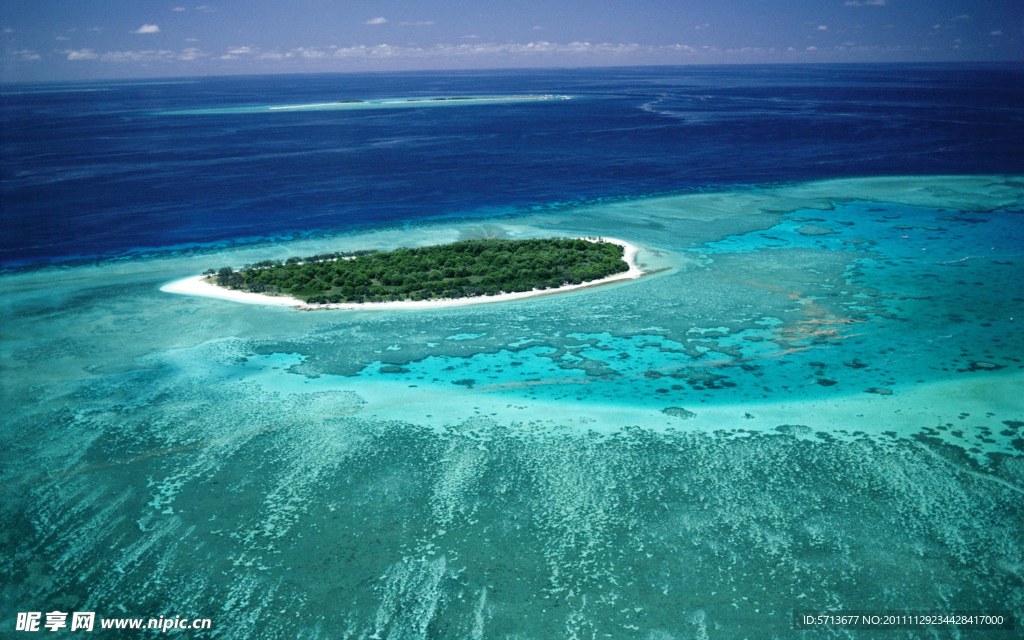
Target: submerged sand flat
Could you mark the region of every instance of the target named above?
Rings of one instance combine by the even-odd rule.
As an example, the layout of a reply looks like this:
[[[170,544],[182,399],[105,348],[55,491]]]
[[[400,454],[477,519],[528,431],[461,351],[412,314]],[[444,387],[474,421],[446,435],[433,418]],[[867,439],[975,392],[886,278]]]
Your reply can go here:
[[[360,303],[312,304],[287,296],[278,296],[236,291],[207,282],[204,276],[194,276],[169,283],[159,288],[163,292],[220,299],[247,304],[259,304],[279,306],[288,306],[303,310],[320,310],[324,309],[345,310],[365,309],[370,310],[432,309],[511,301],[546,295],[551,295],[640,277],[645,273],[636,263],[638,247],[626,241],[612,238],[601,239],[624,247],[623,259],[629,266],[628,271],[576,285],[567,285],[554,289],[535,289],[531,291],[503,293],[491,296],[479,296],[467,298],[414,301],[413,300]]]

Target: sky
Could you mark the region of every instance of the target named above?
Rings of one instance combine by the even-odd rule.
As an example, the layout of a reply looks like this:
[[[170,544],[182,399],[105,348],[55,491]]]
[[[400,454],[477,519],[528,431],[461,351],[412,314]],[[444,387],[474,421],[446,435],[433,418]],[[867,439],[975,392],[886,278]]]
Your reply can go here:
[[[595,66],[839,62],[1024,61],[1024,0],[486,0],[198,0],[209,4],[169,0],[1,0],[0,5],[0,81],[9,82],[278,73]]]

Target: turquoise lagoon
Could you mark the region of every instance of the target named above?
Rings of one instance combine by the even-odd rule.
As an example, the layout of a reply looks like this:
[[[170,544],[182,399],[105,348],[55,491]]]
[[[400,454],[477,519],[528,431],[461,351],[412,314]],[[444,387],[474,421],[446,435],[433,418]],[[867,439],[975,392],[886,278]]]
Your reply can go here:
[[[726,638],[853,637],[792,630],[793,609],[997,609],[1024,612],[1024,225],[1024,178],[1001,176],[857,179],[592,203],[489,219],[369,230],[360,233],[15,273],[0,277],[3,312],[2,583],[4,625],[19,611],[96,611],[99,617],[209,617],[214,626],[196,638]],[[635,281],[525,300],[435,310],[306,312],[161,293],[161,284],[214,267],[335,250],[425,245],[476,237],[585,236],[623,237],[642,247],[638,260],[651,273]],[[954,637],[906,631],[897,637]]]

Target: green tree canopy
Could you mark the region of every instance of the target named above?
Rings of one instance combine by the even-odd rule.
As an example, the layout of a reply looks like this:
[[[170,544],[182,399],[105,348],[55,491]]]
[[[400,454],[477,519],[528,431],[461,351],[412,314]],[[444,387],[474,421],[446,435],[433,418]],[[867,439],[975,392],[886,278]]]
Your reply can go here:
[[[383,252],[362,251],[346,254],[336,253],[289,259],[284,263],[269,260],[248,265],[237,273],[225,266],[211,276],[218,285],[246,291],[284,294],[315,304],[347,302],[356,303],[394,300],[456,298],[553,288],[596,280],[628,270],[621,245],[603,241],[592,242],[576,239],[547,239],[507,240],[490,239],[461,241],[451,244]]]

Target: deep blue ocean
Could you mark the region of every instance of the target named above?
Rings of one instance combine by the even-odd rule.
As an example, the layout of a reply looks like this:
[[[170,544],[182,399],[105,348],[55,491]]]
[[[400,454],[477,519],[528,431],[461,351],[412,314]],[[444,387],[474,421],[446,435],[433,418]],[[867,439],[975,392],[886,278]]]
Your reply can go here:
[[[596,199],[847,176],[1024,173],[1024,69],[1019,65],[812,65],[680,67],[378,74],[303,75],[4,86],[0,98],[0,265],[12,266],[317,231],[343,231],[370,225],[497,214],[536,207],[547,208]],[[378,98],[562,93],[572,100],[460,106],[453,108],[159,115],[163,112]]]

